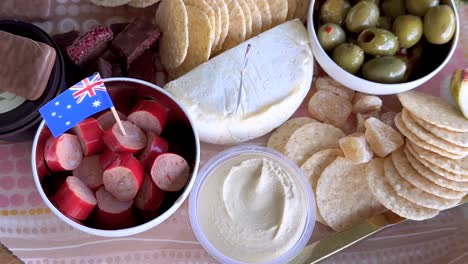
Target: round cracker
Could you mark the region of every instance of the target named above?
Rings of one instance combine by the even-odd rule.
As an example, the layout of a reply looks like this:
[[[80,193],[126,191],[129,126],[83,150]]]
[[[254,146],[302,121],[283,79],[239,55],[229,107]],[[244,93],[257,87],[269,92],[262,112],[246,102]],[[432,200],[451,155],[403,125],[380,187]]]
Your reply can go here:
[[[458,146],[464,147],[468,147],[468,133],[460,132],[456,132],[446,129],[435,126],[417,117],[413,116],[412,117],[416,123],[417,123],[423,128],[435,135],[449,142]]]
[[[239,3],[235,0],[231,0],[228,4],[229,16],[229,28],[227,36],[223,44],[222,50],[227,50],[241,43],[245,40],[246,36],[246,26],[245,17],[241,7]]]
[[[327,149],[318,152],[313,155],[300,167],[304,174],[308,179],[312,189],[316,194],[316,188],[318,180],[324,169],[328,166],[338,157],[344,155],[340,149]],[[316,221],[321,223],[327,225],[321,216],[317,207]]]
[[[204,0],[185,0],[185,2],[186,6],[190,6],[198,8],[202,11],[208,16],[211,28],[211,34],[214,35],[210,38],[212,39],[211,46],[213,46],[214,41],[215,37],[216,25],[216,19],[213,8]],[[190,25],[190,20],[189,23],[189,30],[191,30]],[[189,40],[189,45],[191,45],[190,42]],[[211,48],[210,50],[210,55],[211,53]]]
[[[131,0],[128,4],[129,6],[139,8],[144,8],[155,4],[161,1],[159,0]]]
[[[259,9],[262,20],[262,31],[265,31],[271,28],[272,24],[272,17],[269,5],[267,0],[256,0],[256,2],[258,9]]]
[[[385,210],[382,206],[374,197],[368,186],[364,175],[366,170],[367,164],[356,164],[342,157],[339,157],[324,169],[318,181],[316,195],[317,205],[324,221],[334,230],[340,231],[359,223],[375,215]]]
[[[310,4],[311,1],[309,0],[296,0],[296,10],[294,16],[294,17],[299,19],[304,23],[306,22]]]
[[[398,195],[391,186],[384,174],[384,159],[377,158],[368,163],[366,171],[368,185],[375,198],[384,206],[396,214],[402,217],[413,220],[425,220],[434,217],[438,214],[438,210],[426,208],[413,203]]]
[[[272,18],[272,22],[271,27],[274,27],[286,21],[286,19],[288,11],[288,1],[286,0],[267,0],[269,5]]]
[[[285,155],[297,164],[301,165],[310,157],[318,151],[331,148],[339,148],[338,140],[346,135],[341,130],[331,125],[320,123],[308,123],[295,131],[291,136],[285,146]]]
[[[392,160],[392,158],[386,158],[384,164],[385,176],[390,184],[398,195],[416,204],[424,207],[433,209],[442,210],[450,208],[457,205],[460,199],[447,199],[439,197],[421,190],[407,181],[398,173]]]
[[[245,22],[246,28],[246,34],[245,39],[250,39],[252,36],[252,15],[250,10],[249,7],[245,1],[246,0],[237,0],[241,8],[244,15]]]
[[[466,194],[463,192],[455,191],[438,185],[427,179],[416,171],[411,165],[404,154],[402,148],[392,152],[391,157],[394,163],[399,165],[396,168],[400,176],[406,180],[419,189],[437,196],[448,199],[457,199],[461,198]]]
[[[255,4],[255,0],[244,0],[248,6],[248,9],[249,7],[251,13],[252,27],[252,37],[255,36],[256,36],[262,32],[262,18],[259,10],[256,3]]]
[[[189,43],[188,16],[184,2],[181,0],[173,0],[171,1],[162,1],[159,6],[156,13],[156,23],[162,32],[162,36],[159,45],[161,61],[166,69],[175,69],[183,63],[187,55]]]
[[[296,9],[297,3],[296,5],[296,0],[288,0],[288,10],[286,20],[290,20],[294,18],[294,16]]]
[[[448,180],[452,180],[462,182],[468,182],[468,175],[458,174],[452,173],[445,170],[429,162],[424,159],[420,158],[414,150],[412,146],[414,146],[415,145],[408,142],[407,143],[404,150],[410,153],[421,163],[427,168],[442,177],[444,177],[448,179]]]
[[[404,153],[407,159],[410,163],[413,168],[424,177],[438,185],[455,191],[468,192],[468,182],[463,182],[450,180],[432,171],[423,164],[410,152],[405,148]],[[467,179],[468,181],[468,176]]]
[[[216,0],[217,4],[220,9],[221,21],[221,31],[219,40],[217,45],[214,51],[215,54],[219,52],[222,48],[228,33],[229,29],[230,22],[229,19],[229,10],[225,1],[226,0]]]
[[[307,117],[296,117],[298,118],[293,118],[287,121],[273,132],[269,138],[267,145],[268,147],[273,149],[279,152],[284,153],[284,148],[288,140],[294,131],[306,124],[314,122],[319,122],[313,118]]]
[[[458,132],[468,132],[468,120],[464,118],[462,114],[457,109],[441,98],[415,91],[409,91],[407,92],[398,94],[398,97],[403,106],[415,116],[425,121],[438,127]]]
[[[131,1],[129,0],[91,0],[89,1],[96,5],[108,7],[115,7],[124,5],[129,3]]]
[[[461,159],[456,160],[447,158],[426,150],[416,145],[412,144],[413,149],[419,158],[424,159],[433,164],[443,169],[453,173],[459,174],[468,175],[468,156]]]
[[[210,5],[213,10],[215,18],[214,37],[213,43],[211,49],[211,51],[212,55],[214,51],[218,45],[220,39],[222,28],[222,22],[223,24],[222,18],[222,14],[221,10],[219,6],[216,2],[216,0],[206,0],[207,4]]]
[[[458,146],[436,136],[430,132],[418,125],[409,112],[403,108],[401,116],[402,120],[405,125],[405,127],[409,129],[412,133],[422,140],[426,142],[431,145],[435,146],[448,152],[463,155],[468,155],[468,148]]]
[[[395,124],[399,131],[413,143],[423,148],[436,153],[443,156],[455,159],[462,158],[463,156],[464,155],[454,154],[456,153],[451,153],[443,149],[441,149],[426,142],[422,140],[411,132],[405,125],[403,121],[402,120],[401,113],[398,113],[394,120]]]
[[[186,7],[188,16],[190,30],[189,31],[189,40],[190,44],[188,48],[187,55],[183,63],[177,68],[173,70],[169,70],[170,74],[175,77],[179,77],[184,74],[191,70],[202,63],[207,61],[210,57],[211,45],[213,39],[212,28],[211,28],[208,16],[200,9],[198,7],[188,6]]]

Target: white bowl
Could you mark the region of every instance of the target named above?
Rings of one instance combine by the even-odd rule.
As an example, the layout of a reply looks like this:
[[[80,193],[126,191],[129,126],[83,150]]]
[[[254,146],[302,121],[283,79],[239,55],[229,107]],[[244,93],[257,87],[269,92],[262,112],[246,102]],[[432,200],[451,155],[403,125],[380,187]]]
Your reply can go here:
[[[190,127],[193,133],[195,156],[193,162],[193,172],[188,182],[180,195],[167,210],[157,217],[145,223],[129,228],[114,230],[106,230],[89,227],[82,224],[68,217],[58,210],[46,194],[43,187],[36,168],[36,151],[41,133],[45,125],[45,121],[42,121],[36,133],[33,144],[31,160],[32,164],[34,180],[38,191],[42,199],[55,215],[71,226],[86,233],[99,236],[110,237],[117,237],[128,236],[140,233],[157,226],[171,216],[182,204],[188,196],[192,188],[196,178],[200,160],[200,145],[197,132],[193,125],[194,124],[185,108],[177,102],[177,99],[163,89],[153,84],[140,80],[129,78],[109,78],[104,81],[112,97],[112,89],[133,89],[139,97],[155,97],[170,105],[170,109],[177,115],[181,115]],[[115,100],[113,105],[117,106]]]
[[[369,81],[349,73],[336,64],[325,51],[321,46],[316,35],[316,27],[314,19],[314,15],[316,10],[315,5],[320,1],[311,0],[307,21],[310,42],[314,57],[326,73],[335,80],[349,88],[359,92],[371,94],[382,95],[394,94],[404,92],[416,88],[429,80],[437,74],[448,62],[456,49],[459,40],[460,26],[460,21],[458,12],[454,12],[456,17],[456,28],[450,49],[446,57],[440,65],[425,76],[415,80],[407,82],[395,84],[386,84]],[[450,6],[456,11],[454,0],[450,0]]]

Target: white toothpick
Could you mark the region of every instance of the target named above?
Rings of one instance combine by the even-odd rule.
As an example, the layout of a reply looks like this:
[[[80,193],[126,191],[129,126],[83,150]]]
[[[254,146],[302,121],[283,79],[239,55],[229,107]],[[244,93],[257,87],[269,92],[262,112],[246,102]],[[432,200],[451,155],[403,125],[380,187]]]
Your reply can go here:
[[[239,93],[238,100],[236,108],[236,112],[237,112],[240,105],[241,100],[242,96],[243,86],[243,81],[244,77],[247,67],[249,60],[249,52],[251,48],[251,44],[248,44],[246,50],[244,57],[243,66],[241,71],[240,82]]]
[[[116,120],[117,123],[121,131],[124,136],[127,135],[127,134],[124,128],[120,118],[118,115],[118,114],[114,106],[112,106],[111,109],[113,115]]]

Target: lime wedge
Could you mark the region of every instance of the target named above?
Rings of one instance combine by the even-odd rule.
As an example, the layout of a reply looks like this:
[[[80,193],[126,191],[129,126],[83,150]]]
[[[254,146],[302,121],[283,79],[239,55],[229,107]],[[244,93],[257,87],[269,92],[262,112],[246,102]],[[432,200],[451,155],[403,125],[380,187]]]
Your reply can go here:
[[[468,68],[466,68],[462,70],[461,69],[457,69],[454,73],[452,77],[451,84],[451,92],[454,99],[458,107],[464,116],[468,119]]]

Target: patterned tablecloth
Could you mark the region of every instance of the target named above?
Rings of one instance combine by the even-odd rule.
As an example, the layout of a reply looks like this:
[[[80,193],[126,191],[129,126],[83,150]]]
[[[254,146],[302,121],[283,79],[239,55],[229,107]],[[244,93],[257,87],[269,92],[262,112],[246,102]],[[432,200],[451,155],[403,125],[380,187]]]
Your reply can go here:
[[[0,240],[27,264],[45,263],[93,264],[106,263],[216,263],[199,244],[192,231],[189,220],[187,202],[171,217],[159,226],[141,234],[122,238],[105,238],[91,236],[76,230],[60,221],[43,203],[34,185],[31,172],[30,157],[32,142],[0,145]],[[325,263],[468,263],[468,206],[443,212],[434,219],[420,222],[407,222],[384,231],[328,259]],[[136,16],[154,16],[154,8],[148,8],[143,10],[125,7],[117,8],[99,8],[83,0],[54,0],[51,20],[37,24],[50,33],[59,33],[75,29],[84,31],[96,24],[108,24],[129,20]],[[462,33],[460,44],[452,60],[441,73],[419,89],[439,95],[441,85],[447,82],[450,73],[457,67],[468,67],[468,4],[463,4],[461,9]],[[202,163],[222,148],[218,146],[202,144]],[[317,223],[311,242],[332,233],[330,229]],[[265,142],[265,137],[255,141],[261,144]],[[303,107],[298,112],[305,112]]]

